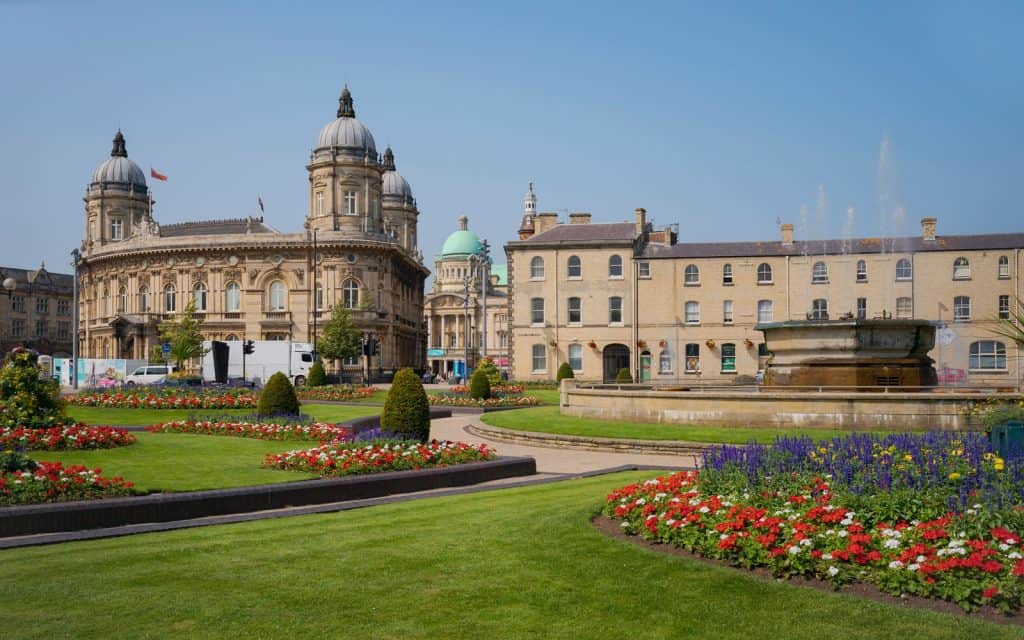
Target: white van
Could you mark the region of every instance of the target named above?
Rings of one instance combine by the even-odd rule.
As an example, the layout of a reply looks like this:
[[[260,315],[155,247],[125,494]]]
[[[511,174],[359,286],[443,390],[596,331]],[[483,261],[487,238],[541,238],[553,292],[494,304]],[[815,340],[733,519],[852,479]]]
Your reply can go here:
[[[167,375],[175,370],[175,367],[168,365],[147,365],[138,368],[125,377],[125,386],[131,386],[156,384],[164,382]]]

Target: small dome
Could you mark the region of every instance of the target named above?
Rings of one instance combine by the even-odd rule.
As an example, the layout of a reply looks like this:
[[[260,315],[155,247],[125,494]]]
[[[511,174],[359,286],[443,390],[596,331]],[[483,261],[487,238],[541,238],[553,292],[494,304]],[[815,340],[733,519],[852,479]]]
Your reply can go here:
[[[374,139],[368,128],[355,118],[354,109],[351,95],[346,85],[343,91],[339,103],[337,118],[323,127],[318,137],[316,150],[334,147],[360,151],[359,155],[369,154],[376,160],[376,149]]]
[[[124,137],[119,129],[113,141],[113,148],[111,152],[111,156],[99,164],[92,174],[92,183],[118,184],[127,186],[135,185],[145,190],[147,184],[144,173],[139,166],[127,157]]]
[[[397,172],[394,162],[394,156],[390,147],[387,147],[384,154],[383,161],[383,167],[385,171],[382,176],[382,195],[385,197],[396,197],[405,200],[412,200],[412,194],[411,187],[401,174]]]
[[[446,240],[443,245],[441,253],[442,258],[463,255],[479,254],[481,247],[481,243],[479,237],[473,232],[468,229],[468,219],[464,216],[459,217],[460,229],[452,233]]]

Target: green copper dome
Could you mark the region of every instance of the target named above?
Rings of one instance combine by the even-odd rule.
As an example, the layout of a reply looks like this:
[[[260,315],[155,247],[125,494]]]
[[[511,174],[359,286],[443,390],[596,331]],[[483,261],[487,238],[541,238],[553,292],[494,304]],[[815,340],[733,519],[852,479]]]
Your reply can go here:
[[[473,232],[468,229],[468,219],[463,215],[459,220],[460,229],[454,232],[447,238],[442,247],[441,256],[444,257],[463,255],[478,254],[481,249],[481,243],[479,237]]]

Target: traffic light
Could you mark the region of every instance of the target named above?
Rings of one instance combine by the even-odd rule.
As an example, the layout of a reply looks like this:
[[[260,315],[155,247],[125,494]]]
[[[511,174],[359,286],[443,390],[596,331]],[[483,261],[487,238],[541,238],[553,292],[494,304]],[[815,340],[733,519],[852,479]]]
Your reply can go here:
[[[245,340],[243,343],[243,354],[248,355],[254,353],[254,340]]]
[[[380,343],[379,339],[371,339],[371,354],[375,356],[379,356],[380,352]]]

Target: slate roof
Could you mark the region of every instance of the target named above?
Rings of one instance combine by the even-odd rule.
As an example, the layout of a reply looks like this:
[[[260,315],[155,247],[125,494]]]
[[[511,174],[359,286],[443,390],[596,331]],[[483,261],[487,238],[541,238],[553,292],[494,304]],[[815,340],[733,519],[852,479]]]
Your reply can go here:
[[[160,237],[172,237],[210,235],[255,233],[274,233],[274,230],[267,226],[259,218],[241,218],[233,219],[187,222],[183,223],[160,225]]]
[[[933,241],[925,241],[921,236],[894,238],[860,238],[848,240],[824,240],[798,241],[785,246],[781,241],[757,242],[680,243],[671,246],[651,243],[644,248],[641,257],[654,259],[667,258],[760,257],[773,257],[811,255],[827,255],[945,251],[1024,248],[1024,233],[939,236]]]
[[[29,270],[17,268],[0,266],[0,282],[9,277],[13,278],[17,284],[16,293],[23,293],[29,291],[47,291],[72,294],[74,279],[72,274],[53,273],[48,271],[43,267],[36,270]]]
[[[526,240],[510,242],[510,244],[565,243],[582,242],[632,242],[636,235],[636,227],[634,223],[620,223],[563,224],[561,224],[531,237]]]

